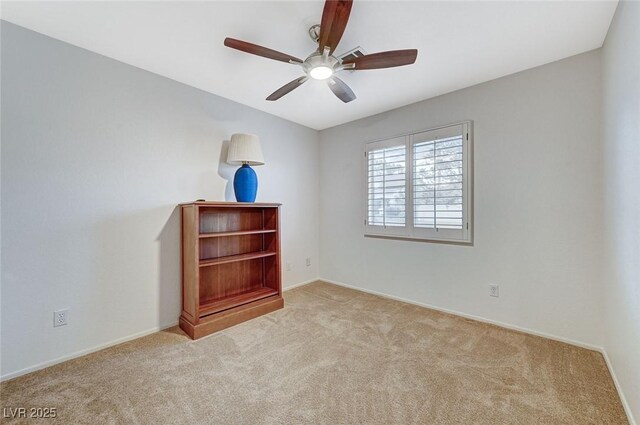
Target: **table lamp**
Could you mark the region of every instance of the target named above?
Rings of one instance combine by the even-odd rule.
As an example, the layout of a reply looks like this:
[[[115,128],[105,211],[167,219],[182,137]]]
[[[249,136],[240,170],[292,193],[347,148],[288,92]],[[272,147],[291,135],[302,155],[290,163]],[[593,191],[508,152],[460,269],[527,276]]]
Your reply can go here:
[[[257,175],[250,165],[264,165],[264,160],[260,144],[259,139],[256,135],[239,133],[232,135],[228,151],[227,163],[233,165],[242,165],[235,173],[233,182],[235,197],[238,202],[255,202],[258,184]]]

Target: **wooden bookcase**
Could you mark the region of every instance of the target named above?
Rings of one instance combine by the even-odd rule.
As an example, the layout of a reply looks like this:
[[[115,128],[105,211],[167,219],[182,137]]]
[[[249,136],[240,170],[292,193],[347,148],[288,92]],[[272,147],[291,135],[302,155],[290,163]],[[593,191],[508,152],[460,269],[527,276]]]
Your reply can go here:
[[[179,322],[180,326],[191,338],[196,339],[225,328],[284,307],[281,286],[281,265],[279,222],[279,204],[220,202],[194,202],[181,205],[182,225],[182,311]]]

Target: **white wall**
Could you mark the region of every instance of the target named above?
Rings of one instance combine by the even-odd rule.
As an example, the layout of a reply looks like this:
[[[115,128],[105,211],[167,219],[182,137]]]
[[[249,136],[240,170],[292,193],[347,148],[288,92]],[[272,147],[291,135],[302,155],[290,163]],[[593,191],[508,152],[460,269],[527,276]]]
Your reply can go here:
[[[229,180],[236,168],[219,163],[222,145],[235,132],[252,132],[260,135],[267,165],[256,168],[260,181],[258,200],[282,202],[283,260],[293,262],[293,271],[283,273],[284,287],[318,277],[318,132],[10,24],[2,21],[2,144],[1,148],[2,236],[1,374],[5,378],[27,368],[177,322],[180,311],[180,218],[175,204],[196,199],[234,200]],[[70,308],[69,326],[53,329],[53,310]],[[312,256],[312,267],[305,267],[305,257]]]
[[[603,88],[604,122],[603,129],[604,151],[604,186],[605,257],[604,291],[606,328],[604,344],[620,388],[628,404],[628,412],[638,420],[640,416],[640,2],[620,1],[603,48]]]
[[[601,346],[603,341],[601,290],[602,214],[600,119],[601,107],[599,51],[594,51],[320,132],[321,166],[321,277],[354,286],[543,333],[593,346]],[[468,119],[475,122],[475,242],[473,247],[431,243],[363,238],[363,142]],[[500,284],[500,298],[489,298],[487,286],[492,283]]]

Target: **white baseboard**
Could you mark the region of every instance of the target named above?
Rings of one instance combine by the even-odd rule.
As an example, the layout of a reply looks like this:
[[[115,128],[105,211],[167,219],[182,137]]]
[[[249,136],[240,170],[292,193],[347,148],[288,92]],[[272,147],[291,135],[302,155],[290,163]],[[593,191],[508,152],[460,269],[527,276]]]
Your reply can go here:
[[[511,324],[453,310],[396,296],[355,286],[323,278],[319,278],[318,280],[375,295],[419,306],[470,319],[485,323],[491,324],[508,329],[526,333],[562,342],[595,351],[601,352],[603,348],[598,346],[543,332]]]
[[[307,285],[307,284],[315,282],[319,280],[324,280],[319,278],[313,278],[315,279],[308,280],[306,281],[293,284],[286,287],[283,287],[283,291],[287,291],[301,286]]]
[[[617,378],[615,371],[609,357],[604,349],[600,351],[603,356],[608,369],[613,380],[615,386],[620,398],[628,420],[630,425],[637,425],[630,407],[622,389]]]
[[[126,342],[152,334],[177,325],[177,321],[168,325],[159,326],[118,339],[86,349],[82,350],[44,362],[13,372],[0,376],[0,382],[15,378],[20,376],[46,368],[63,362],[89,354]]]

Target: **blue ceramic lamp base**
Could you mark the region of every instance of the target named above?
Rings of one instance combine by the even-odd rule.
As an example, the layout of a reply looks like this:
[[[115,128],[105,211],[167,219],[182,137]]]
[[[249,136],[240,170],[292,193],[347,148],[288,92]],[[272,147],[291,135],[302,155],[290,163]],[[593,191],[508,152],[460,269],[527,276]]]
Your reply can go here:
[[[234,181],[233,183],[235,195],[237,202],[255,202],[257,193],[258,183],[257,176],[254,170],[247,164],[243,164],[236,172],[234,176]]]

